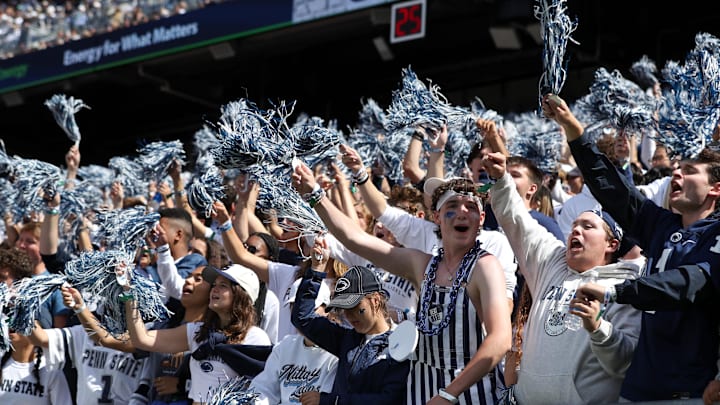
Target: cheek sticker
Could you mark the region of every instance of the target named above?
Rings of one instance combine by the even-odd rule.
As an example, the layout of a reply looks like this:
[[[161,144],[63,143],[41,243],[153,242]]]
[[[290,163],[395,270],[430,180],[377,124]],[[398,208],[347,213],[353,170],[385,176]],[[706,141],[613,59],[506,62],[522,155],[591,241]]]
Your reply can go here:
[[[456,216],[456,212],[454,211],[447,211],[444,215],[446,219],[451,219],[455,217]]]

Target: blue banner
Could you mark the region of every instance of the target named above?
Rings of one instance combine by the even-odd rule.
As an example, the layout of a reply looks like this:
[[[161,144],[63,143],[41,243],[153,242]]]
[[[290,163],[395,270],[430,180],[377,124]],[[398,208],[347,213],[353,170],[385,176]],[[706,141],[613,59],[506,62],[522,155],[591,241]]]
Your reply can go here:
[[[169,54],[292,25],[293,0],[239,0],[209,5],[204,8],[160,20],[75,41],[62,45],[0,61],[0,94],[116,66]]]

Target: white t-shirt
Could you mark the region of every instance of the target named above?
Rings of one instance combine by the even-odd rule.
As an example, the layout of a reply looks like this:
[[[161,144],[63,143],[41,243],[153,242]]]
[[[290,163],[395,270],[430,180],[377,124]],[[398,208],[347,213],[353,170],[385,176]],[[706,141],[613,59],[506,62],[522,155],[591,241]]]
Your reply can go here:
[[[285,336],[297,334],[297,331],[291,321],[291,307],[287,302],[294,283],[296,279],[295,275],[299,267],[277,262],[268,262],[269,281],[267,285],[269,290],[275,293],[280,303],[278,322],[278,340],[282,340]],[[328,280],[324,280],[320,288],[328,290],[319,292],[319,295],[324,294],[330,295],[330,291],[328,285]]]
[[[35,362],[21,363],[9,358],[2,369],[2,380],[0,384],[0,403],[12,405],[37,405],[60,404],[70,404],[72,400],[66,380],[62,370],[47,371],[46,358],[43,354],[40,363],[39,372],[40,382],[37,381],[34,374]]]
[[[200,402],[206,402],[210,397],[210,391],[226,381],[238,376],[236,372],[218,356],[210,356],[206,359],[199,361],[191,357],[189,365],[191,377],[190,390],[188,396],[195,401]],[[270,340],[265,332],[258,327],[253,326],[248,331],[245,338],[241,343],[248,345],[254,345],[267,346],[271,345]],[[187,333],[187,340],[190,352],[194,352],[200,345],[194,338],[202,324],[202,322],[186,323]]]
[[[133,354],[123,352],[113,349],[96,345],[87,334],[82,325],[76,325],[68,328],[47,330],[49,349],[47,353],[49,370],[62,372],[65,361],[66,350],[63,339],[65,334],[68,344],[68,354],[77,370],[78,375],[77,394],[77,404],[94,404],[101,403],[119,405],[128,404],[133,394],[141,382],[148,383],[150,371],[148,358],[135,359]]]
[[[316,346],[306,346],[302,335],[288,335],[275,346],[266,362],[265,369],[253,379],[251,386],[260,396],[257,404],[281,404],[300,403],[299,399],[302,394],[309,391],[330,392],[334,382],[338,360],[334,355]]]

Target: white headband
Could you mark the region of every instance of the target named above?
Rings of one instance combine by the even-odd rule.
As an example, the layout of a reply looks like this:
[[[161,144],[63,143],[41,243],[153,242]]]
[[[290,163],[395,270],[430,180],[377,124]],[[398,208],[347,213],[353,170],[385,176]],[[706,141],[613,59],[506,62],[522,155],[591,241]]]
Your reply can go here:
[[[482,201],[479,197],[475,195],[470,192],[465,192],[459,193],[452,189],[449,189],[439,197],[436,206],[435,210],[439,211],[442,206],[450,199],[457,196],[468,197],[472,198],[477,204],[482,212]]]

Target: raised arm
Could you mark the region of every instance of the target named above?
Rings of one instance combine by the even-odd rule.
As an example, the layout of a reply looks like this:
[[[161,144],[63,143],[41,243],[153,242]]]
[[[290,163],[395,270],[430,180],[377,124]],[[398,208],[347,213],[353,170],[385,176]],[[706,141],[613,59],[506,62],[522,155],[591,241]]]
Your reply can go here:
[[[68,151],[65,156],[66,168],[66,172],[65,189],[71,189],[75,187],[75,182],[77,175],[78,170],[80,163],[80,153],[78,145],[72,145]]]
[[[341,144],[339,148],[342,155],[342,161],[351,171],[357,187],[361,195],[363,202],[374,218],[380,217],[387,207],[387,203],[385,197],[382,192],[377,189],[373,183],[369,180],[369,176],[361,158],[358,152],[349,146]]]
[[[130,296],[125,302],[126,317],[128,330],[132,344],[135,348],[151,352],[168,353],[174,353],[183,352],[189,350],[186,325],[184,324],[174,328],[169,329],[147,330],[138,311],[135,299]]]
[[[574,158],[585,180],[593,195],[607,212],[624,228],[628,230],[633,228],[641,206],[647,198],[633,186],[629,185],[625,176],[621,175],[608,157],[601,153],[591,141],[582,136],[584,129],[563,100],[553,95],[546,95],[543,99],[543,111],[547,117],[554,119],[562,126],[565,132]]]
[[[406,177],[414,184],[418,183],[425,178],[425,171],[420,166],[420,155],[422,152],[422,145],[423,135],[420,133],[416,133],[412,136],[402,163],[403,173],[405,177]]]
[[[351,250],[372,262],[377,266],[409,280],[418,288],[423,278],[425,268],[431,256],[416,250],[395,247],[363,231],[358,224],[345,215],[327,199],[319,197],[320,199],[311,204],[333,235]],[[316,184],[311,170],[305,164],[300,164],[295,170],[293,177],[293,184],[301,194],[310,194],[315,190]],[[321,192],[320,196],[325,196]]]
[[[52,255],[57,253],[59,241],[59,217],[60,193],[56,192],[52,199],[45,197],[46,208],[41,230],[39,245],[40,254],[45,255]]]
[[[269,283],[269,270],[268,261],[251,253],[245,248],[244,244],[232,226],[229,215],[224,205],[221,201],[216,201],[213,205],[215,212],[215,218],[220,224],[220,231],[222,234],[223,244],[232,262],[243,265],[253,270],[261,281]]]
[[[444,178],[444,165],[445,149],[448,138],[447,126],[443,126],[442,128],[436,136],[427,138],[430,148],[428,157],[426,178],[436,177],[439,178]]]
[[[121,340],[115,338],[106,330],[102,327],[97,319],[86,306],[79,291],[71,287],[62,287],[63,300],[66,306],[72,309],[75,313],[91,339],[98,345],[129,353],[135,353],[135,348],[129,339]]]

